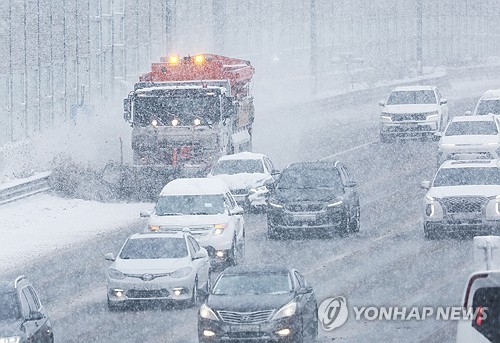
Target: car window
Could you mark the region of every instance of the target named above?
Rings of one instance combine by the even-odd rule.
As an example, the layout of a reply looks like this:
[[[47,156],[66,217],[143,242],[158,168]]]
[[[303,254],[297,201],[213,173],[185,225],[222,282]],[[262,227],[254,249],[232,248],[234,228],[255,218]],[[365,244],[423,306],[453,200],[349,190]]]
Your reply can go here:
[[[188,239],[187,244],[188,242],[188,246],[190,253],[190,255],[193,257],[195,254],[196,250],[193,245],[191,241],[191,240]]]
[[[231,210],[235,208],[237,204],[234,198],[231,194],[232,193],[226,193],[225,195],[226,203],[229,208]]]
[[[269,173],[272,173],[274,170],[275,169],[273,164],[272,163],[268,158],[264,158],[264,162]]]
[[[439,90],[437,89],[435,89],[436,95],[438,100],[441,100],[442,98],[442,96]]]
[[[500,336],[500,287],[486,287],[484,288],[480,288],[475,291],[472,304],[474,311],[483,311],[483,309],[487,309],[486,314],[486,318],[476,319],[472,321],[472,326],[484,336],[488,339],[493,342],[497,341]]]
[[[40,310],[42,306],[38,296],[36,292],[32,286],[28,286],[28,289],[32,297],[34,302],[37,309],[38,310]]]
[[[433,90],[420,90],[416,91],[393,91],[390,96],[387,102],[387,105],[392,105],[415,104],[437,104],[436,96]]]
[[[30,312],[39,310],[39,308],[36,303],[28,287],[25,287],[22,289],[22,293],[25,297],[27,301],[29,308],[29,310]]]
[[[294,275],[298,283],[299,287],[303,288],[306,287],[306,283],[304,278],[303,277],[298,271],[294,271]]]
[[[190,237],[188,237],[188,241],[192,244],[192,248],[193,247],[195,252],[198,252],[200,250],[200,246],[199,245],[194,238]]]

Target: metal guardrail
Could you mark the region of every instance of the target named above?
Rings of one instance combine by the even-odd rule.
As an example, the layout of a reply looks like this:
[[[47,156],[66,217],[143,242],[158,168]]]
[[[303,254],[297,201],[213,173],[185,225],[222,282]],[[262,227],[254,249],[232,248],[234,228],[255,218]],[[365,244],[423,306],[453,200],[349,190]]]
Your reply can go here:
[[[28,197],[32,195],[47,191],[51,189],[49,181],[49,178],[51,174],[49,171],[44,173],[39,173],[31,177],[24,179],[17,180],[13,182],[6,185],[0,185],[0,205],[4,204]]]

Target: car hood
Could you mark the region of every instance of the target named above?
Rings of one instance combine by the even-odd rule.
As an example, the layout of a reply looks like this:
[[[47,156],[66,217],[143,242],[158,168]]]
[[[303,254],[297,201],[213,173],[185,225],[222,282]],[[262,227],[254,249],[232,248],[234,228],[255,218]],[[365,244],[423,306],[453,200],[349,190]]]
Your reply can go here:
[[[298,202],[327,202],[336,198],[341,195],[335,193],[334,190],[328,189],[281,189],[277,188],[273,193],[273,198],[281,202],[287,203]]]
[[[162,216],[152,215],[149,220],[148,225],[158,225],[164,228],[202,227],[217,224],[224,223],[228,222],[228,218],[227,214],[218,214],[214,215],[188,215]]]
[[[242,173],[236,174],[231,175],[227,174],[222,174],[214,176],[213,175],[209,175],[210,178],[219,178],[223,180],[231,190],[242,189],[247,189],[264,185],[265,181],[269,180],[271,177],[270,175],[263,173]]]
[[[0,321],[0,337],[9,337],[14,336],[20,334],[19,329],[23,321],[19,320],[3,320],[5,321]]]
[[[487,143],[499,143],[499,137],[495,135],[459,135],[457,136],[443,136],[440,141],[440,145],[445,144],[468,145],[481,145]]]
[[[116,261],[111,264],[109,268],[116,269],[124,273],[130,274],[163,273],[170,273],[175,271],[181,268],[189,265],[189,256],[184,258],[174,259],[130,259],[130,260],[118,258]]]
[[[207,305],[212,309],[216,311],[218,310],[242,312],[249,312],[267,310],[275,310],[279,309],[294,299],[294,293],[287,293],[285,294],[280,294],[270,295],[266,294],[254,295],[240,295],[236,296],[218,295],[210,294],[207,301]]]
[[[427,195],[431,197],[440,198],[444,197],[457,196],[482,196],[489,197],[493,196],[500,195],[500,185],[474,185],[472,186],[456,186],[436,187],[432,187],[429,191]]]
[[[435,111],[439,110],[440,106],[436,104],[410,104],[406,105],[387,105],[383,108],[382,112],[393,114],[402,114],[419,113],[423,113]]]

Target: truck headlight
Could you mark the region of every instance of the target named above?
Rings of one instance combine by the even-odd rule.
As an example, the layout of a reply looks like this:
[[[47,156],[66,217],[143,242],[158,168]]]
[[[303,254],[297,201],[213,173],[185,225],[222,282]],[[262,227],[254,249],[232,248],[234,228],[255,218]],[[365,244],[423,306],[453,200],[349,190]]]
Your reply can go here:
[[[216,315],[212,309],[205,304],[204,304],[200,307],[199,316],[202,318],[210,320],[219,321],[218,317]]]
[[[116,269],[109,269],[108,272],[109,277],[112,279],[122,280],[126,278],[125,274],[120,271]]]

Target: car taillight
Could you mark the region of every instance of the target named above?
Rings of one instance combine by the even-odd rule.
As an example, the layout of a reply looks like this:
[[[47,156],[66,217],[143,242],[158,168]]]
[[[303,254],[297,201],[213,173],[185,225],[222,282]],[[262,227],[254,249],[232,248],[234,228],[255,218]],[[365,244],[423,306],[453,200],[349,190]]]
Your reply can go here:
[[[481,305],[478,309],[476,317],[476,324],[479,328],[482,325],[483,321],[483,315],[484,313],[483,308]]]

